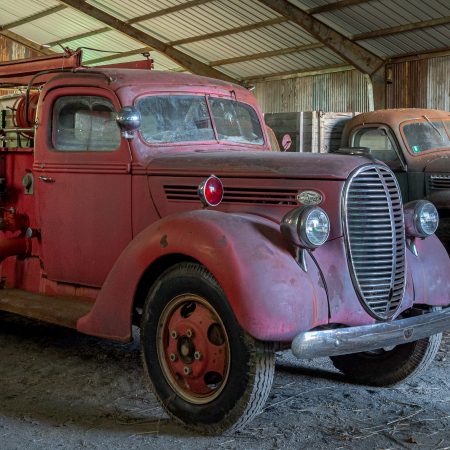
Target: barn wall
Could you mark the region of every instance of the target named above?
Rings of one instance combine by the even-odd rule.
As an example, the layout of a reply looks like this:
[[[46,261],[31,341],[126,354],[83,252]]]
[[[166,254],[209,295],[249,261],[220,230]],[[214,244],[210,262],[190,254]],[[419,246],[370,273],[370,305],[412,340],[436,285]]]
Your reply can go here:
[[[432,58],[421,58],[410,60],[395,62],[389,65],[387,69],[388,78],[387,93],[387,103],[388,107],[396,108],[405,107],[423,107],[450,110],[450,55]]]
[[[0,36],[0,62],[2,62],[19,59],[29,58],[37,56],[41,56],[39,53],[9,39],[1,35]]]
[[[326,112],[369,111],[369,88],[367,78],[357,70],[348,70],[342,72],[338,72],[278,80],[257,82],[255,86],[255,94],[264,112],[270,113],[281,112],[292,112],[320,110]]]
[[[309,111],[318,110],[328,112],[366,111],[370,110],[370,86],[365,76],[356,70],[347,71],[275,80],[255,82],[255,94],[264,112],[271,113]],[[450,55],[435,57],[423,55],[423,57],[413,58],[390,63],[387,67],[386,104],[388,108],[416,107],[421,108],[434,108],[450,111]]]

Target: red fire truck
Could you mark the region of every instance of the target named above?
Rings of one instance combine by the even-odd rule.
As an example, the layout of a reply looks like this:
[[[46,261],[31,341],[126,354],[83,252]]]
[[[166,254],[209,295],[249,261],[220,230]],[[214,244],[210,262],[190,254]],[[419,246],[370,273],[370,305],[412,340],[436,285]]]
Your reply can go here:
[[[435,356],[442,331],[450,327],[450,264],[448,255],[434,233],[439,222],[435,207],[427,200],[403,205],[397,180],[387,166],[358,156],[272,153],[260,109],[247,89],[229,83],[187,74],[151,71],[148,62],[93,68],[82,67],[80,51],[63,55],[0,64],[0,87],[15,98],[3,114],[0,135],[0,209],[1,310],[76,329],[83,333],[125,342],[132,338],[132,326],[139,326],[144,365],[153,390],[168,414],[191,429],[211,433],[240,428],[260,411],[269,393],[273,379],[275,350],[290,348],[298,358],[330,356],[337,368],[356,381],[380,386],[393,384],[421,372]]]

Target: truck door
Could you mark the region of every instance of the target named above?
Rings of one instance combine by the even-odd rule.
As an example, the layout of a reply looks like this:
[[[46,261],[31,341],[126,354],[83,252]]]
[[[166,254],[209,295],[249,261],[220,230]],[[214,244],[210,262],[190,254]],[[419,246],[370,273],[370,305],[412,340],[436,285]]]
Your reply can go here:
[[[393,135],[387,127],[373,125],[358,128],[352,131],[351,140],[351,146],[356,147],[368,147],[372,156],[377,159],[386,163],[395,174],[398,181],[404,202],[408,202],[408,185],[407,168],[405,160]]]
[[[115,122],[115,113],[120,107],[117,99],[111,91],[95,88],[71,88],[52,89],[43,100],[36,139],[34,171],[41,236],[41,253],[44,275],[55,281],[90,286],[101,286],[115,261],[131,239],[131,181],[130,168],[131,158],[128,142],[121,137],[120,131]]]

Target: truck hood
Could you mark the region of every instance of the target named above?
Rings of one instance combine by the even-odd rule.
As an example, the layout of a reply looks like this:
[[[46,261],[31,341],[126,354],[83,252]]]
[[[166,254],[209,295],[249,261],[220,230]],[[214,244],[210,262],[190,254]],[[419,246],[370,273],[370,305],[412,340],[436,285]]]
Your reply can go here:
[[[436,173],[450,173],[450,148],[445,154],[439,155],[430,155],[429,160],[427,160],[424,170],[425,172]]]
[[[206,152],[202,151],[185,153],[159,155],[150,161],[146,168],[148,175],[199,176],[213,174],[228,177],[257,178],[304,179],[318,179],[345,180],[353,170],[362,165],[372,161],[360,156],[353,156],[329,154],[294,153],[256,152],[240,152],[232,151]]]

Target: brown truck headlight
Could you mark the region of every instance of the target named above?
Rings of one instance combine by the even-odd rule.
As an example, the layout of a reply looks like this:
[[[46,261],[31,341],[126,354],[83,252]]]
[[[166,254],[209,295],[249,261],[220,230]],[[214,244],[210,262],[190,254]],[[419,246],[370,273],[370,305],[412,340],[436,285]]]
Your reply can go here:
[[[425,238],[435,233],[439,224],[439,215],[437,209],[431,202],[424,200],[418,200],[406,204],[404,208],[404,214],[406,235],[409,237],[416,237]]]
[[[324,244],[328,238],[330,231],[330,222],[327,214],[322,208],[315,206],[298,207],[291,211],[284,216],[281,222],[280,227],[282,233],[287,240],[300,247],[314,249]]]

